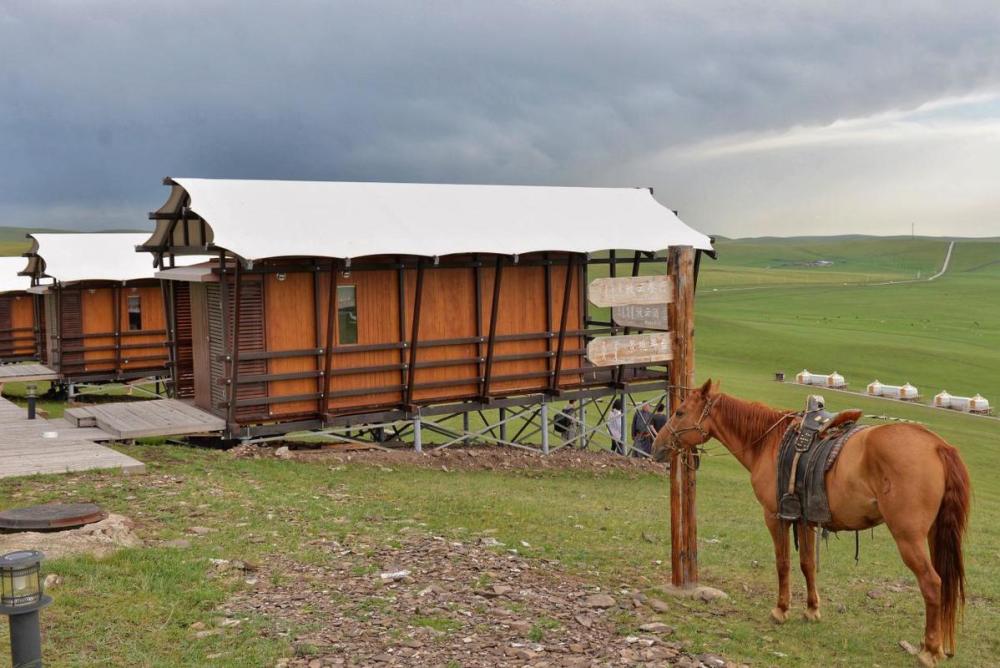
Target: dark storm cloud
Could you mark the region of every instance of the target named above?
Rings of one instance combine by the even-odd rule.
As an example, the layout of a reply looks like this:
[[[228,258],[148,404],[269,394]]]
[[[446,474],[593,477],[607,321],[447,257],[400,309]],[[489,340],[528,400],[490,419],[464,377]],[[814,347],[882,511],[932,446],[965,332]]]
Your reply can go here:
[[[994,3],[899,3],[897,11],[871,9],[873,3],[541,2],[368,2],[11,2],[0,4],[0,224],[104,226],[141,225],[143,212],[157,206],[165,193],[157,184],[163,175],[233,177],[532,183],[633,184],[671,186],[666,175],[616,172],[616,166],[722,136],[824,124],[1000,86],[1000,56],[994,44],[1000,25]]]

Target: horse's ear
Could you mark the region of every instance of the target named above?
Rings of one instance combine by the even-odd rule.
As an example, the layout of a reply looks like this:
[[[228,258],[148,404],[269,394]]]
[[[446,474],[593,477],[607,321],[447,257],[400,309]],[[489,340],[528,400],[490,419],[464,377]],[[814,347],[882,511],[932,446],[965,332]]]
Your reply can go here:
[[[711,393],[713,395],[718,394],[721,384],[721,380],[717,380],[712,384]]]
[[[712,380],[710,377],[701,387],[698,392],[704,397],[708,397],[712,389]]]

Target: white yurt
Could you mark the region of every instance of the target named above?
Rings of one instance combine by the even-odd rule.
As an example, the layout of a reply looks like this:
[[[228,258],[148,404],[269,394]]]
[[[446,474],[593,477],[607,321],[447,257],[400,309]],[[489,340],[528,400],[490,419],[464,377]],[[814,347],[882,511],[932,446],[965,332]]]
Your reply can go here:
[[[951,395],[945,390],[934,397],[934,406],[937,407],[949,408],[965,412],[980,413],[990,413],[990,408],[989,401],[977,393],[977,394],[971,397],[966,397]]]
[[[943,391],[934,396],[933,403],[934,407],[946,408],[950,408],[952,396],[945,389]]]
[[[805,369],[796,375],[796,382],[805,385],[810,385],[834,388],[841,388],[846,387],[846,382],[844,377],[835,371],[830,374],[814,374]]]
[[[867,393],[872,396],[878,396],[903,400],[916,400],[919,396],[919,389],[907,382],[900,386],[883,384],[877,379],[867,386]]]

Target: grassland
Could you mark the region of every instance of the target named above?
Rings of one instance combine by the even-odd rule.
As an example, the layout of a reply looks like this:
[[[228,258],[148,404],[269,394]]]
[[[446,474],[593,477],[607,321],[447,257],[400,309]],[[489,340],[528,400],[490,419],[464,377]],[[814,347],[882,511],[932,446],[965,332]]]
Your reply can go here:
[[[222,634],[194,640],[188,627],[195,622],[212,623],[217,607],[239,586],[214,577],[210,558],[314,560],[311,540],[360,536],[386,542],[413,520],[437,534],[463,539],[488,531],[506,544],[529,543],[528,557],[559,560],[562,567],[600,584],[645,587],[668,580],[667,485],[660,475],[619,473],[454,471],[235,459],[222,452],[153,444],[121,447],[123,451],[150,464],[150,476],[124,479],[108,473],[0,481],[2,507],[59,499],[90,499],[136,519],[141,535],[152,542],[180,537],[193,523],[214,529],[185,551],[158,547],[123,550],[107,559],[77,557],[51,561],[46,568],[66,577],[51,608],[45,611],[46,655],[50,665],[265,666],[295,651],[288,636],[262,634],[274,624],[262,615]],[[841,371],[856,389],[876,377],[889,384],[909,380],[927,395],[942,389],[1000,399],[1000,243],[958,242],[950,271],[936,281],[887,285],[853,284],[848,275],[904,280],[939,269],[947,243],[936,240],[834,240],[721,242],[719,263],[704,262],[698,298],[698,376],[721,378],[724,391],[782,406],[801,407],[807,389],[769,380],[775,370]],[[854,536],[832,537],[823,552],[819,579],[825,617],[818,627],[796,619],[776,628],[766,618],[775,593],[770,541],[744,471],[714,443],[699,473],[699,520],[702,581],[725,589],[732,598],[712,609],[675,602],[661,617],[695,647],[761,666],[909,666],[912,660],[896,646],[899,639],[918,643],[923,622],[920,598],[884,527],[862,537],[860,564],[853,563]],[[974,479],[974,508],[966,548],[970,599],[953,667],[1000,665],[1000,577],[995,566],[1000,555],[1000,482],[1000,421],[836,393],[826,396],[832,409],[849,407],[921,421],[959,447]],[[816,257],[836,260],[830,268],[795,264]],[[802,609],[803,586],[794,578],[795,609]],[[757,290],[725,290],[749,281]]]

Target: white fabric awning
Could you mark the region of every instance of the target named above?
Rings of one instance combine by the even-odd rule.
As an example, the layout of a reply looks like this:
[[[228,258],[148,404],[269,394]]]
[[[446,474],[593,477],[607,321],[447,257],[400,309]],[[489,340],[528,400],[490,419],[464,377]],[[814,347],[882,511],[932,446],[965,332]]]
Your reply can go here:
[[[686,225],[673,212],[655,201],[649,189],[480,185],[233,180],[178,178],[166,181],[174,185],[170,198],[158,213],[165,217],[178,211],[185,194],[190,197],[189,210],[206,221],[205,240],[249,260],[273,257],[310,256],[343,258],[394,254],[432,256],[467,253],[523,254],[536,251],[594,252],[608,249],[659,250],[680,244],[710,251],[710,238]],[[172,223],[162,218],[145,248],[162,247]],[[188,223],[187,244],[201,237],[198,224]],[[174,225],[174,246],[181,246],[178,227]]]
[[[155,277],[150,255],[135,252],[135,247],[147,239],[148,233],[115,233],[59,234],[39,233],[28,235],[35,241],[31,252],[38,255],[44,263],[44,274],[64,284],[90,280],[123,281]]]
[[[8,256],[0,257],[0,294],[11,292],[24,291],[28,290],[31,285],[30,277],[24,276],[19,276],[18,273],[24,270],[27,263],[27,259],[19,256],[14,257]]]

